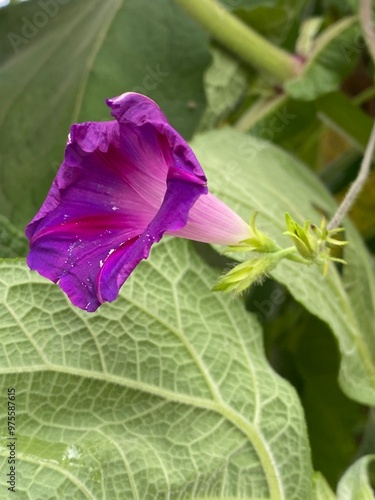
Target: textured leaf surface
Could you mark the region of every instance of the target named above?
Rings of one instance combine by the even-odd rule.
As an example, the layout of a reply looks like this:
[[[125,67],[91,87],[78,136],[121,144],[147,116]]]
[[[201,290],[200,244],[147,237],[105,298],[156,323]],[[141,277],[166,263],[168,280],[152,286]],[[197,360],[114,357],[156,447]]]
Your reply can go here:
[[[273,235],[286,247],[291,242],[280,236],[284,230],[284,213],[288,212],[301,223],[308,218],[318,225],[322,217],[316,208],[332,215],[336,207],[332,199],[314,175],[298,161],[270,144],[228,129],[204,134],[194,139],[193,146],[208,175],[210,189],[224,200],[231,203],[246,221],[254,210],[260,211],[259,226]],[[375,404],[375,296],[374,275],[370,258],[358,234],[348,222],[346,236],[351,243],[350,249],[347,253],[348,268],[343,281],[332,265],[326,279],[315,266],[308,267],[285,261],[273,273],[274,277],[287,286],[296,300],[302,303],[309,311],[328,323],[338,340],[342,359],[340,371],[340,382],[345,392],[355,400],[369,404]]]
[[[200,131],[208,130],[214,127],[221,120],[225,119],[228,114],[232,111],[240,99],[245,94],[247,86],[247,76],[245,71],[241,66],[239,62],[230,55],[219,49],[215,48],[212,51],[213,58],[212,63],[205,75],[204,80],[207,98],[207,107],[202,117],[199,127]]]
[[[151,2],[147,0],[75,0],[64,3],[52,2],[55,10],[48,14],[42,9],[39,0],[31,0],[20,4],[3,8],[0,12],[0,32],[7,33],[0,54],[0,99],[3,104],[0,113],[0,212],[21,227],[31,219],[41,204],[62,157],[70,125],[74,122],[109,120],[110,115],[104,99],[130,91],[136,91],[149,95],[157,101],[173,124],[187,138],[199,122],[205,104],[202,75],[209,62],[208,37],[172,0],[159,0]],[[15,202],[23,199],[22,206]]]
[[[338,487],[337,496],[338,500],[373,500],[374,494],[369,481],[368,468],[370,464],[374,462],[375,456],[373,455],[368,455],[356,461],[347,471],[340,481]]]
[[[241,304],[209,291],[217,275],[197,257],[188,243],[176,239],[163,242],[155,248],[149,261],[141,264],[123,288],[121,296],[115,303],[104,305],[98,313],[90,315],[70,306],[59,288],[27,270],[22,261],[4,261],[0,265],[1,390],[4,395],[8,387],[15,387],[17,392],[17,489],[26,498],[190,499],[195,498],[312,499],[312,473],[303,416],[295,391],[271,370],[263,354],[260,328],[253,317],[245,312]],[[4,471],[7,452],[3,425],[0,454]]]

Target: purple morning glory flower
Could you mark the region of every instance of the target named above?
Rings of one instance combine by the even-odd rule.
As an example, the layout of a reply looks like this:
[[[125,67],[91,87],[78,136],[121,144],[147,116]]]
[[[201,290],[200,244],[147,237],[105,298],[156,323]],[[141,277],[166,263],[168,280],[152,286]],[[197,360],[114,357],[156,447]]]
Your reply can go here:
[[[112,301],[117,297],[120,288],[139,262],[149,256],[151,246],[167,234],[199,241],[226,245],[233,244],[249,237],[249,226],[227,206],[208,192],[204,173],[188,144],[171,126],[160,109],[151,99],[137,93],[127,93],[107,101],[115,121],[74,124],[71,128],[63,162],[42,207],[27,227],[26,234],[30,241],[30,250],[27,260],[29,267],[57,284],[66,292],[73,304],[88,311],[95,311],[103,302]]]

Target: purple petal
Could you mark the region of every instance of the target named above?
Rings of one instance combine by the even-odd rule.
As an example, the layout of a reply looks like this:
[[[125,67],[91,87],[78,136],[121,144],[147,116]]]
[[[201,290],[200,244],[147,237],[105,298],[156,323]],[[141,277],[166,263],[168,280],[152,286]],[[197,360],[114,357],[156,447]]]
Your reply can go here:
[[[140,260],[148,257],[152,244],[160,239],[165,232],[177,232],[187,224],[190,209],[201,195],[207,193],[206,180],[203,172],[192,151],[180,135],[175,132],[155,103],[146,97],[132,93],[107,101],[117,121],[100,123],[85,123],[72,126],[64,161],[42,207],[27,228],[26,233],[30,241],[29,266],[44,276],[59,284],[75,305],[92,312],[103,302],[114,300],[121,286]]]
[[[97,277],[100,270],[113,251],[119,247],[131,243],[139,237],[138,231],[130,231],[126,234],[123,229],[127,222],[121,215],[114,215],[109,216],[83,217],[57,228],[49,228],[40,234],[31,242],[31,250],[27,259],[29,267],[36,270],[45,277],[56,283],[66,292],[73,304],[93,312],[100,304],[97,293]]]
[[[168,188],[162,205],[157,214],[140,237],[130,246],[119,247],[110,257],[103,268],[99,276],[98,290],[100,291],[100,299],[102,302],[115,300],[122,285],[141,260],[148,257],[152,245],[160,240],[165,232],[171,232],[179,230],[186,225],[187,220],[190,208],[204,191],[205,187],[198,185],[190,185],[178,179],[173,179],[168,182]]]
[[[190,211],[186,226],[175,232],[170,232],[171,235],[207,243],[223,245],[233,245],[250,237],[250,228],[231,208],[210,193],[199,198]]]
[[[152,100],[140,94],[134,93],[125,93],[118,97],[106,101],[110,107],[112,114],[120,124],[121,132],[121,143],[127,150],[128,154],[132,154],[134,163],[148,161],[149,156],[162,158],[167,168],[167,178],[177,178],[206,186],[207,181],[203,170],[191,149],[183,138],[173,129],[160,109]],[[134,135],[138,136],[138,143],[134,139]],[[153,171],[157,176],[158,172],[155,167]]]

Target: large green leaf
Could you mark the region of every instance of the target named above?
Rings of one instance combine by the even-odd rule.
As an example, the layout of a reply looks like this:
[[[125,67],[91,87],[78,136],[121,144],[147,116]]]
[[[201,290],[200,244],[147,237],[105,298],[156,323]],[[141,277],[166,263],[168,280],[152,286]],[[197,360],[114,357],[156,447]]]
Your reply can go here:
[[[208,36],[171,0],[110,0],[77,0],[64,3],[31,1],[0,9],[0,28],[4,41],[0,55],[0,98],[2,105],[0,112],[0,212],[19,226],[23,225],[36,213],[49,187],[57,166],[61,162],[70,124],[77,121],[110,119],[109,111],[105,104],[105,99],[131,90],[150,95],[163,109],[174,126],[188,138],[199,122],[205,103],[202,79],[203,72],[209,63]],[[41,7],[41,3],[55,6],[49,14]]]
[[[374,496],[374,493],[371,487],[368,475],[368,468],[371,463],[374,463],[375,457],[374,455],[368,455],[356,461],[348,470],[339,482],[337,494],[338,500],[373,500]]]
[[[263,354],[261,329],[255,319],[245,311],[242,304],[210,291],[217,274],[195,254],[188,242],[169,239],[155,248],[150,259],[139,266],[123,288],[116,303],[103,305],[98,313],[90,314],[72,307],[58,287],[28,270],[22,261],[3,261],[0,265],[1,392],[4,396],[11,387],[16,388],[17,489],[29,498],[188,499],[228,498],[306,500],[312,498],[312,472],[303,415],[294,389],[271,370]],[[7,470],[7,442],[3,426],[0,452],[2,472]],[[1,413],[7,412],[3,403]]]
[[[284,215],[286,211],[302,222],[308,218],[319,225],[321,218],[320,210],[332,215],[336,207],[334,201],[311,171],[292,157],[270,144],[228,129],[199,135],[193,142],[193,146],[209,177],[209,185],[212,191],[230,204],[247,220],[255,209],[260,212],[259,226],[275,236],[284,247],[291,244],[281,235],[284,230]],[[349,275],[344,282],[332,265],[326,278],[315,266],[308,267],[287,261],[280,264],[273,274],[276,279],[287,286],[296,300],[302,303],[313,314],[328,323],[338,340],[342,361],[340,369],[340,383],[347,395],[360,402],[367,404],[375,404],[375,296],[374,275],[366,248],[352,225],[347,223],[347,236],[351,244],[351,249],[345,256],[348,261]],[[345,288],[348,281],[351,287],[350,291]]]

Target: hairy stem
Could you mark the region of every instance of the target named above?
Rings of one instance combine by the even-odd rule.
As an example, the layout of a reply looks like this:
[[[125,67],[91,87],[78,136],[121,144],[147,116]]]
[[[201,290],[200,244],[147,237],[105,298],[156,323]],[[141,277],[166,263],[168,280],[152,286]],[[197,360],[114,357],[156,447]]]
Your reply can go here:
[[[226,47],[246,63],[255,66],[276,78],[279,82],[283,82],[297,75],[300,67],[300,62],[292,55],[268,41],[225,9],[217,0],[174,0],[183,8],[212,35],[215,39]]]
[[[361,191],[369,175],[375,147],[375,123],[374,123],[360,169],[358,175],[335,214],[327,226],[327,230],[331,230],[337,228],[341,223],[343,219],[353,205],[357,197]]]
[[[374,62],[375,60],[375,33],[373,24],[372,19],[372,0],[361,0],[359,8],[359,17],[363,32],[366,44]]]

